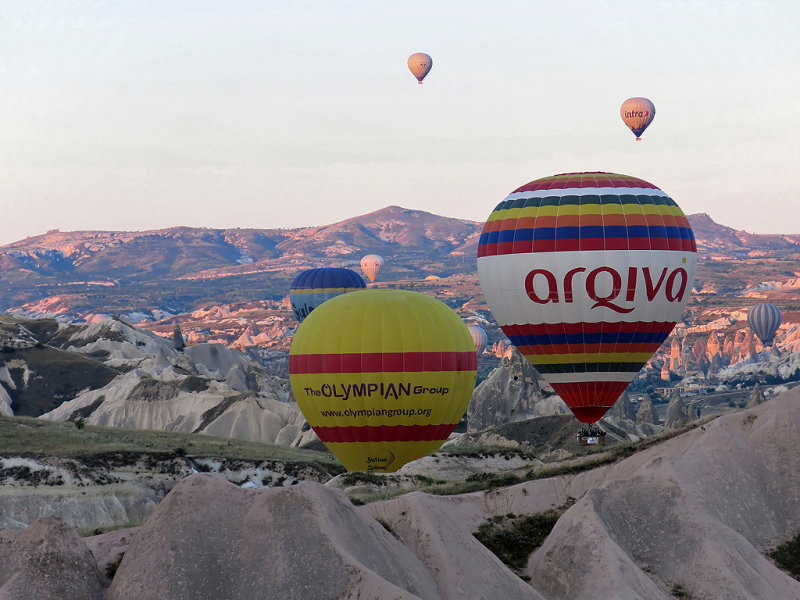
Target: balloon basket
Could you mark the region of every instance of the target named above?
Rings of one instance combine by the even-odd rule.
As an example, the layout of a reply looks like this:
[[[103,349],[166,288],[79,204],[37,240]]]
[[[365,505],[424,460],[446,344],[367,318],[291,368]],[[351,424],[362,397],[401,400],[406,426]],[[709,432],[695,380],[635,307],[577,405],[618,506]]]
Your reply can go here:
[[[599,427],[595,422],[590,424],[583,424],[577,435],[577,441],[580,446],[605,446],[605,440],[606,432]]]
[[[640,137],[636,137],[635,140],[637,141],[641,141],[642,138]]]

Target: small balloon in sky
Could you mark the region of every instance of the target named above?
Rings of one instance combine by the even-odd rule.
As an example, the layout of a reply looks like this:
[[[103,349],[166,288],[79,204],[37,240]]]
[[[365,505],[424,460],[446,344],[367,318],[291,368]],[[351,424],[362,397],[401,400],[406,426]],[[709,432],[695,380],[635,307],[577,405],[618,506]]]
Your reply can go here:
[[[369,278],[370,282],[374,282],[384,264],[384,260],[380,255],[370,254],[363,257],[360,262],[360,266],[365,275]]]
[[[655,109],[654,105],[649,99],[641,97],[634,97],[626,100],[622,105],[620,109],[620,114],[625,125],[629,127],[636,137],[636,140],[641,140],[641,135],[654,119],[655,113]]]
[[[423,80],[432,68],[432,59],[428,54],[419,52],[410,56],[407,61],[408,67],[413,75],[415,76],[419,84],[422,84]]]

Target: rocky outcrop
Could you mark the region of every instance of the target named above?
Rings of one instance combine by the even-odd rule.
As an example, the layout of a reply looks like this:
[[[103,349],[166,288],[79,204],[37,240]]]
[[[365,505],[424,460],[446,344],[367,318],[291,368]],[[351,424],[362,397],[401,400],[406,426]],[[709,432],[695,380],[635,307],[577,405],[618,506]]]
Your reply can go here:
[[[588,600],[598,598],[624,598],[628,600],[670,600],[678,589],[691,598],[800,598],[800,583],[778,569],[761,553],[800,528],[800,455],[796,450],[800,419],[800,389],[794,389],[746,411],[727,414],[615,463],[571,475],[532,480],[483,492],[448,497],[413,493],[355,508],[339,489],[310,483],[264,490],[243,489],[212,475],[194,475],[177,484],[144,525],[132,530],[107,533],[81,542],[69,528],[50,518],[20,532],[0,531],[0,598],[9,599],[154,600],[249,600],[253,598],[449,600],[501,598],[511,600]],[[564,511],[541,547],[529,555],[521,573],[530,583],[515,575],[471,535],[486,520],[512,515],[531,516],[553,509]],[[86,556],[90,545],[101,569],[122,557],[112,583],[103,596],[102,578]]]
[[[109,600],[219,600],[251,600],[255,598],[279,598],[287,600],[357,598],[442,599],[435,579],[415,555],[375,520],[354,510],[344,494],[332,488],[313,484],[261,491],[244,490],[213,476],[197,475],[185,480],[172,491],[146,524],[139,529],[125,552],[108,593]]]
[[[746,408],[753,408],[762,404],[766,402],[766,398],[762,389],[757,383],[751,392],[746,405]]]
[[[64,600],[68,599],[101,600],[103,588],[96,562],[91,552],[72,527],[55,517],[43,517],[26,529],[15,532],[0,529],[0,597],[4,600]]]
[[[654,408],[651,396],[646,393],[640,403],[636,415],[635,421],[639,424],[646,424],[659,425],[660,421]]]
[[[636,422],[636,410],[627,392],[623,392],[623,393],[613,406],[609,412],[609,416],[619,420],[625,419]]]
[[[567,414],[569,410],[560,398],[554,395],[545,396],[539,385],[539,376],[536,370],[515,348],[510,357],[502,359],[500,365],[490,373],[486,379],[478,385],[474,392],[467,411],[468,431],[472,432],[484,430],[491,427],[511,422],[526,420],[536,416],[556,414]]]
[[[673,390],[670,401],[667,407],[664,426],[667,428],[679,428],[688,423],[691,419],[680,393],[678,390]]]

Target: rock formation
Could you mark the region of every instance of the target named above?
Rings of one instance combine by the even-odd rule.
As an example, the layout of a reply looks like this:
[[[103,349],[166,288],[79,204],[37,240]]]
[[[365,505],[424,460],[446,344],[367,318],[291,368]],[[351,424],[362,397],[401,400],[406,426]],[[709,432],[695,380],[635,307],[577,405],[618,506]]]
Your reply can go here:
[[[796,450],[800,420],[800,389],[794,389],[745,412],[729,413],[621,461],[576,474],[539,479],[488,491],[448,497],[414,493],[354,508],[342,491],[313,483],[263,490],[241,489],[213,475],[194,475],[177,484],[145,524],[134,530],[110,532],[83,542],[55,519],[47,518],[20,532],[0,531],[0,596],[5,600],[133,600],[251,600],[255,598],[445,600],[502,598],[506,600],[587,600],[606,597],[633,600],[672,600],[677,589],[693,598],[800,598],[800,584],[763,556],[763,550],[786,540],[787,532],[795,532],[800,521],[800,455]],[[530,554],[521,573],[529,584],[509,570],[471,535],[481,524],[494,517],[536,515],[554,509],[564,511],[541,547]],[[121,561],[109,588],[104,591],[102,572],[121,555]],[[95,552],[97,567],[89,560],[88,547]]]
[[[623,392],[623,393],[613,406],[609,412],[609,416],[619,420],[624,419],[636,422],[636,410],[627,392]]]
[[[766,398],[762,389],[759,384],[756,384],[750,394],[745,408],[753,408],[757,406],[766,402]]]
[[[528,419],[537,416],[569,413],[568,409],[561,399],[554,395],[544,396],[539,385],[539,376],[536,369],[514,348],[510,358],[504,358],[501,362],[475,390],[467,411],[468,431],[472,432],[479,431],[501,424]]]
[[[641,402],[637,411],[635,420],[639,424],[648,424],[659,425],[660,423],[659,419],[653,405],[652,399],[650,395],[646,394]]]
[[[4,600],[101,600],[103,591],[100,574],[92,553],[74,529],[55,517],[43,517],[28,528],[18,531],[0,530],[0,597]]]
[[[678,428],[688,423],[691,419],[679,391],[676,388],[672,393],[670,401],[667,407],[664,426],[667,428]]]

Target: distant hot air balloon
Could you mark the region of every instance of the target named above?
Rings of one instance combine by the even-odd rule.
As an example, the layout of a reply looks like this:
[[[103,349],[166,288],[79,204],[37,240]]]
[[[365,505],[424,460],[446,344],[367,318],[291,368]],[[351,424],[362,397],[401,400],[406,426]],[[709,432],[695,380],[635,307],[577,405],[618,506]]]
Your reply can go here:
[[[475,345],[476,352],[479,356],[482,353],[488,342],[488,337],[486,331],[478,325],[468,325],[468,329]]]
[[[764,346],[770,346],[774,341],[775,334],[782,321],[782,314],[780,309],[776,305],[769,303],[757,303],[748,311],[747,320],[751,329],[760,340]]]
[[[369,278],[370,282],[374,282],[381,269],[384,264],[384,261],[382,257],[378,255],[371,254],[365,256],[361,259],[360,266],[365,275]]]
[[[301,272],[294,280],[290,288],[290,301],[295,317],[301,322],[316,308],[324,302],[338,295],[363,289],[366,285],[361,276],[351,270],[342,268],[316,268]]]
[[[626,100],[622,105],[620,109],[620,114],[625,125],[629,127],[636,137],[636,140],[641,140],[641,135],[654,119],[655,113],[655,109],[654,105],[649,99],[641,97],[634,97]]]
[[[457,425],[467,407],[475,385],[477,360],[472,339],[465,325],[454,311],[438,300],[420,293],[402,290],[369,289],[334,297],[316,309],[298,328],[290,348],[289,369],[292,391],[304,416],[319,437],[348,470],[393,472],[406,463],[436,451]]]
[[[681,316],[694,286],[696,247],[691,226],[678,205],[656,186],[635,177],[605,173],[571,173],[538,179],[515,190],[490,214],[480,238],[477,264],[482,290],[495,318],[508,338],[551,385],[581,422],[594,423],[602,417],[669,334]]]
[[[422,82],[431,69],[432,65],[432,59],[428,54],[419,52],[410,56],[407,61],[408,67],[417,80],[420,85]]]

